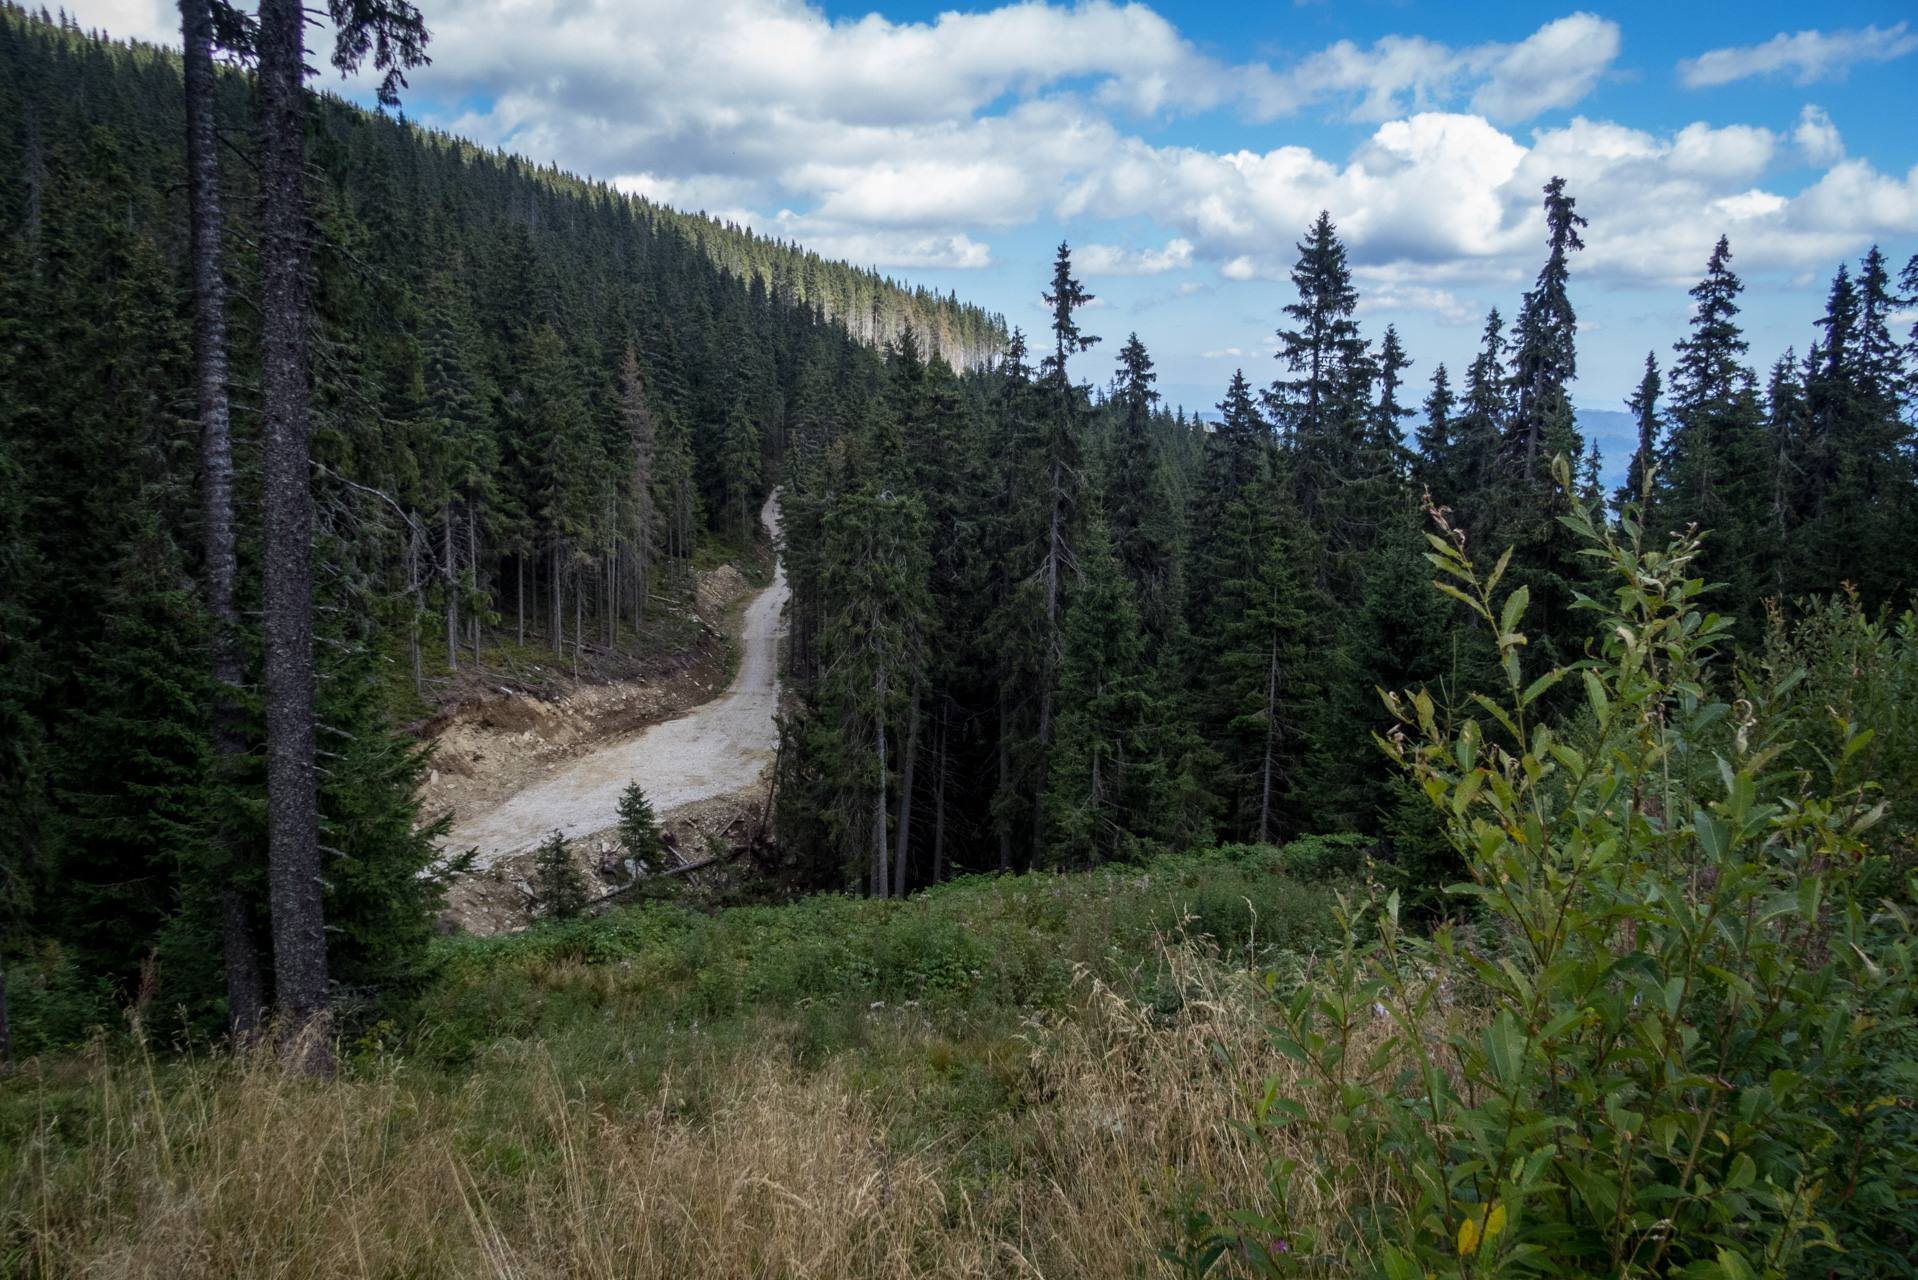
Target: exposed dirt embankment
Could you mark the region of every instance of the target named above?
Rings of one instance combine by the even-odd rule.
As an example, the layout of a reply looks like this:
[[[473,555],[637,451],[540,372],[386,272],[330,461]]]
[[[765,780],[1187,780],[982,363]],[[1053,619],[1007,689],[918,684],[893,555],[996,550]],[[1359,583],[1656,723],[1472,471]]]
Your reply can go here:
[[[513,931],[531,922],[536,904],[533,848],[552,831],[561,829],[596,898],[634,879],[615,827],[617,794],[631,781],[640,781],[653,801],[669,848],[665,857],[643,871],[655,873],[726,856],[758,839],[765,824],[773,728],[770,709],[777,694],[776,649],[785,587],[776,569],[772,588],[733,609],[752,584],[731,565],[698,576],[693,595],[703,629],[696,646],[651,676],[580,687],[554,698],[510,693],[464,706],[437,725],[440,767],[424,793],[454,819],[447,852],[478,851],[479,870],[450,888],[441,928],[485,935]],[[720,862],[688,874],[709,888],[735,873]],[[740,659],[728,682],[728,658]]]
[[[753,843],[765,817],[768,786],[762,786],[677,807],[660,821],[668,851],[662,865],[645,868],[651,874],[711,858],[728,859]],[[530,853],[497,858],[490,867],[453,885],[447,893],[446,908],[440,918],[442,930],[490,936],[519,931],[536,917],[534,858]],[[572,843],[573,862],[585,873],[591,896],[597,901],[632,883],[624,851],[615,831],[605,831]],[[704,893],[734,881],[738,868],[722,861],[685,877]]]
[[[679,714],[713,697],[727,682],[728,652],[719,630],[727,606],[751,587],[741,572],[729,565],[698,574],[695,590],[702,627],[693,647],[679,654],[651,658],[643,664],[648,674],[599,684],[558,681],[545,693],[503,684],[494,692],[479,694],[415,727],[416,736],[437,744],[433,769],[421,791],[421,820],[431,821],[450,813],[457,824],[488,811],[588,750]]]

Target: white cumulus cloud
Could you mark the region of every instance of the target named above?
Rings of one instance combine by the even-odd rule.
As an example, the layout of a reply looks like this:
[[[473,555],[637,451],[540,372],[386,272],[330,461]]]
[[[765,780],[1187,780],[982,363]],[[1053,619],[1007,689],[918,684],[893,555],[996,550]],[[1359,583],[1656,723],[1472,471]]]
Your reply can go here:
[[[1161,249],[1129,250],[1115,246],[1093,243],[1073,247],[1073,259],[1076,267],[1082,275],[1114,275],[1147,276],[1185,268],[1193,264],[1193,244],[1186,238],[1174,238]]]
[[[1308,105],[1330,100],[1349,100],[1348,118],[1373,122],[1444,104],[1470,91],[1473,109],[1499,121],[1517,121],[1585,98],[1618,55],[1622,38],[1616,23],[1582,11],[1548,23],[1518,44],[1491,43],[1459,49],[1420,37],[1386,36],[1366,49],[1344,40],[1277,73],[1260,63],[1237,73],[1257,119],[1291,114]]]
[[[1761,45],[1715,49],[1677,64],[1681,80],[1689,88],[1717,86],[1756,76],[1789,72],[1799,85],[1843,77],[1854,64],[1888,62],[1918,49],[1918,33],[1911,33],[1902,21],[1884,30],[1874,25],[1862,29],[1827,32],[1805,30],[1789,36],[1781,33]]]
[[[1808,164],[1819,167],[1827,167],[1844,158],[1845,148],[1838,131],[1828,115],[1817,105],[1807,104],[1801,113],[1800,121],[1793,133],[1793,140]]]
[[[1653,132],[1583,115],[1521,131],[1517,124],[1579,104],[1615,65],[1623,43],[1618,23],[1583,11],[1555,18],[1516,40],[1456,47],[1412,34],[1331,46],[1292,60],[1227,62],[1201,51],[1145,3],[1024,1],[917,22],[834,20],[802,0],[434,0],[434,64],[416,74],[408,108],[428,123],[594,176],[682,208],[701,209],[866,265],[979,269],[994,262],[993,238],[1041,223],[1122,225],[1078,251],[1086,273],[1147,275],[1204,269],[1226,279],[1284,279],[1304,229],[1321,208],[1331,212],[1366,283],[1407,307],[1455,319],[1481,286],[1505,289],[1531,278],[1543,248],[1540,187],[1562,174],[1592,225],[1577,270],[1595,283],[1663,285],[1693,279],[1720,231],[1734,235],[1742,271],[1817,271],[1872,241],[1918,230],[1918,173],[1887,174],[1848,154],[1833,122],[1814,105],[1782,129],[1714,121]],[[1715,50],[1685,65],[1689,83],[1710,84],[1770,71],[1815,77],[1918,46],[1901,26],[1788,36],[1749,48]],[[1186,146],[1157,140],[1167,119],[1219,111],[1268,120],[1317,106],[1373,126],[1354,146]],[[1773,190],[1776,171],[1805,164],[1823,174]]]

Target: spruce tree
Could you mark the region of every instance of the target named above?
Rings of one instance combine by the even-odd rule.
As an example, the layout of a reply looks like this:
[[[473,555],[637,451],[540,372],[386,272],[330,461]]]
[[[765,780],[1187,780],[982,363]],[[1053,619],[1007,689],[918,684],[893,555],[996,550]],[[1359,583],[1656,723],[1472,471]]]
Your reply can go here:
[[[923,664],[925,637],[933,615],[927,589],[928,561],[924,504],[915,496],[898,494],[869,479],[831,503],[824,525],[827,548],[822,595],[827,622],[819,641],[825,672],[814,688],[818,717],[810,729],[831,796],[830,824],[846,866],[873,896],[886,897],[892,892],[889,797],[900,750],[899,723]]]
[[[743,403],[735,403],[727,416],[720,444],[720,464],[728,525],[735,534],[744,537],[751,536],[761,488],[763,456],[759,430]]]
[[[1064,575],[1073,561],[1072,532],[1076,495],[1081,483],[1081,416],[1083,391],[1071,382],[1067,362],[1071,355],[1087,350],[1101,339],[1081,333],[1073,313],[1095,300],[1071,274],[1070,247],[1062,242],[1055,259],[1051,292],[1042,296],[1053,313],[1054,353],[1042,363],[1042,378],[1047,388],[1050,412],[1044,419],[1042,443],[1047,517],[1045,541],[1037,572],[1044,598],[1044,631],[1038,684],[1037,773],[1044,778],[1052,739],[1054,687],[1062,646],[1060,607]],[[1031,854],[1035,866],[1046,844],[1045,806],[1042,793],[1034,797]]]
[[[1893,551],[1909,524],[1906,510],[1912,485],[1912,425],[1901,416],[1896,380],[1886,354],[1893,345],[1885,326],[1891,309],[1882,257],[1875,249],[1866,257],[1857,280],[1842,265],[1833,281],[1824,316],[1818,321],[1826,336],[1807,361],[1805,380],[1806,437],[1798,464],[1803,476],[1791,562],[1795,572],[1791,594],[1834,591],[1843,580],[1853,583],[1871,604],[1886,602],[1912,583],[1906,557]]]
[[[1510,357],[1510,409],[1503,447],[1457,522],[1483,547],[1512,549],[1512,579],[1530,590],[1533,626],[1529,657],[1540,669],[1571,661],[1582,645],[1583,618],[1573,612],[1579,595],[1594,585],[1590,558],[1581,558],[1579,544],[1561,522],[1576,494],[1560,493],[1551,481],[1550,460],[1562,455],[1572,467],[1585,452],[1567,389],[1576,374],[1576,316],[1569,297],[1570,254],[1584,247],[1578,231],[1587,224],[1564,189],[1564,179],[1555,177],[1543,188],[1549,252],[1533,288],[1524,295],[1514,328]],[[1474,433],[1485,425],[1473,414]],[[1488,348],[1496,335],[1488,323]]]
[[[1359,299],[1351,278],[1345,249],[1327,212],[1322,211],[1297,248],[1299,255],[1290,276],[1299,297],[1283,309],[1296,328],[1280,330],[1278,358],[1293,377],[1278,380],[1268,396],[1284,441],[1295,457],[1299,502],[1308,520],[1319,530],[1328,527],[1327,504],[1335,501],[1338,487],[1354,478],[1365,423],[1360,418],[1361,398],[1369,389],[1371,372],[1364,342],[1352,317]]]
[[[1165,465],[1152,421],[1158,393],[1151,388],[1156,378],[1149,354],[1135,332],[1119,353],[1115,425],[1104,493],[1104,504],[1116,554],[1137,595],[1142,624],[1161,644],[1172,638],[1183,604],[1183,587],[1173,500],[1166,480]],[[1251,405],[1241,375],[1235,375],[1241,399]]]
[[[642,862],[660,859],[664,848],[660,827],[652,806],[637,781],[632,781],[622,793],[617,808],[621,838],[624,850],[631,859]]]
[[[1755,527],[1762,518],[1767,476],[1760,406],[1753,372],[1740,361],[1749,347],[1736,322],[1741,282],[1730,268],[1729,241],[1721,235],[1707,265],[1705,277],[1690,292],[1696,302],[1689,336],[1675,344],[1669,385],[1672,428],[1662,450],[1660,483],[1651,515],[1658,527],[1683,528],[1692,524],[1710,532],[1701,549],[1699,570],[1709,581],[1723,585],[1714,607],[1740,621],[1743,638],[1755,643],[1761,632],[1762,567],[1755,560]]]
[[[312,497],[309,489],[305,173],[305,12],[295,0],[262,0],[259,15],[259,236],[264,489],[266,514],[264,627],[268,781],[268,839],[277,1001],[291,1036],[317,1028],[307,1059],[310,1071],[331,1073],[331,1054],[324,1037],[329,1000],[318,835],[312,617]],[[404,70],[424,63],[426,32],[418,11],[404,0],[331,0],[336,39],[333,62],[343,73],[358,67],[371,52],[376,68],[388,71],[378,93],[382,104],[395,105]]]
[[[1424,418],[1416,433],[1416,452],[1412,467],[1413,480],[1441,506],[1453,506],[1458,500],[1455,473],[1457,444],[1455,438],[1457,424],[1454,413],[1458,398],[1451,388],[1447,367],[1441,362],[1434,370],[1431,387],[1423,404]]]
[[[200,424],[202,591],[209,618],[210,674],[217,688],[210,714],[216,781],[232,785],[247,749],[239,692],[246,679],[241,619],[236,597],[238,562],[233,493],[234,481],[230,421],[222,201],[216,131],[216,104],[213,50],[218,25],[245,33],[236,13],[209,0],[181,0],[189,219],[193,293],[196,408]],[[224,865],[219,868],[223,956],[230,1035],[237,1045],[260,1029],[265,1000],[254,925],[255,907],[243,874],[246,862],[229,812],[215,817],[214,843]]]
[[[563,921],[577,918],[590,902],[590,892],[586,877],[577,865],[562,833],[557,830],[535,851],[533,876],[536,902],[541,914],[551,919]]]
[[[1160,717],[1131,584],[1116,557],[1104,522],[1096,513],[1088,521],[1079,548],[1080,584],[1074,588],[1064,624],[1064,656],[1059,675],[1058,737],[1050,761],[1046,806],[1053,824],[1053,857],[1066,863],[1086,864],[1120,855],[1132,838],[1153,833],[1164,767],[1155,752],[1154,730]]]
[[[1317,656],[1326,601],[1308,574],[1320,548],[1284,488],[1266,481],[1234,499],[1221,513],[1219,535],[1208,544],[1204,614],[1195,636],[1198,678],[1192,704],[1220,770],[1214,790],[1226,803],[1228,830],[1239,837],[1265,841],[1303,828],[1296,790],[1304,784],[1303,766],[1311,753],[1310,709],[1321,695]]]
[[[1479,350],[1468,368],[1461,413],[1454,424],[1448,487],[1455,499],[1460,522],[1470,531],[1480,531],[1499,504],[1496,495],[1502,490],[1504,475],[1498,461],[1512,413],[1511,386],[1504,373],[1509,348],[1498,309],[1489,310]]]
[[[1388,733],[1393,722],[1378,692],[1430,688],[1444,705],[1457,699],[1455,668],[1462,660],[1485,657],[1466,635],[1462,654],[1455,643],[1463,629],[1453,627],[1446,599],[1431,589],[1431,569],[1424,559],[1423,511],[1409,498],[1399,506],[1367,563],[1360,606],[1344,613],[1325,671],[1326,694],[1316,736],[1323,747],[1313,765],[1312,816],[1318,829],[1373,832],[1398,803],[1392,784],[1399,773],[1378,750],[1373,735]]]
[[[1637,445],[1629,465],[1625,484],[1614,497],[1614,503],[1621,510],[1628,503],[1642,502],[1646,480],[1658,465],[1662,443],[1661,434],[1662,420],[1657,406],[1663,391],[1663,383],[1655,352],[1648,352],[1644,372],[1639,384],[1626,402],[1637,429]]]
[[[1554,176],[1544,188],[1549,254],[1532,290],[1525,294],[1514,329],[1512,371],[1517,405],[1507,445],[1522,482],[1529,489],[1544,469],[1538,466],[1551,442],[1553,429],[1571,418],[1566,385],[1576,377],[1576,315],[1569,298],[1570,253],[1585,248],[1578,231],[1589,223],[1575,212],[1575,199],[1565,194],[1565,179]]]
[[[1766,453],[1767,499],[1760,525],[1766,559],[1771,565],[1766,587],[1773,597],[1783,598],[1794,578],[1785,551],[1794,540],[1800,517],[1804,475],[1802,466],[1810,433],[1802,372],[1794,350],[1788,349],[1774,364],[1767,382],[1764,447]]]

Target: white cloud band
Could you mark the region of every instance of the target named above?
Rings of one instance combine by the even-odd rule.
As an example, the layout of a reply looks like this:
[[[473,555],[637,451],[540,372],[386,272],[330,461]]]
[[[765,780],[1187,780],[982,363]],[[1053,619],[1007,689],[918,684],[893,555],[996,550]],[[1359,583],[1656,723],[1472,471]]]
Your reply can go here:
[[[1909,33],[1905,21],[1884,30],[1872,25],[1860,30],[1841,30],[1828,33],[1808,29],[1789,36],[1780,33],[1771,40],[1755,46],[1719,48],[1679,63],[1681,82],[1692,88],[1719,86],[1750,77],[1789,72],[1799,85],[1843,77],[1854,64],[1888,62],[1918,49],[1918,33]]]

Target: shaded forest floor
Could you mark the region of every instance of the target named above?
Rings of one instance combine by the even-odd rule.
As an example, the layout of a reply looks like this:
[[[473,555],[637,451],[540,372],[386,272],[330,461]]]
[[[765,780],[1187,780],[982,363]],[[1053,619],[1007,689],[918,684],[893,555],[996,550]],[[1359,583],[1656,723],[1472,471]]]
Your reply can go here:
[[[186,1270],[198,1276],[1114,1276],[1159,1274],[1154,1249],[1177,1240],[1167,1217],[1188,1177],[1201,1175],[1225,1194],[1255,1194],[1256,1162],[1239,1130],[1244,1086],[1283,1066],[1263,1034],[1260,996],[1245,966],[1288,967],[1329,940],[1330,887],[1308,881],[1312,851],[1241,848],[1080,875],[961,880],[900,903],[830,896],[709,912],[660,899],[506,938],[445,938],[435,946],[436,977],[407,1021],[362,1029],[334,1082],[288,1079],[271,1061],[166,1053],[117,1033],[84,1053],[35,1060],[0,1086],[0,1250],[8,1274],[134,1276]]]

